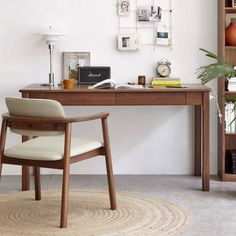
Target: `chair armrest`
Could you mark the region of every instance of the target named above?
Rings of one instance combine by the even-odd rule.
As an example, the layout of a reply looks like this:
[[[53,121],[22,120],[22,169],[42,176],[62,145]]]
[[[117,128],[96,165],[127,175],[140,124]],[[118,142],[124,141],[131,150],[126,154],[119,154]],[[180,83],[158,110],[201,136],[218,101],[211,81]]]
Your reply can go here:
[[[8,121],[21,122],[40,123],[46,123],[50,124],[61,123],[61,124],[78,122],[89,121],[99,119],[103,119],[108,117],[109,115],[109,113],[103,112],[101,113],[95,114],[87,116],[75,117],[56,118],[54,117],[39,117],[21,116],[13,116],[8,113],[4,113],[2,116],[3,119]]]
[[[2,113],[2,118],[7,121],[20,122],[37,123],[46,123],[50,124],[59,123],[70,123],[67,120],[67,118],[63,118],[47,117],[43,117],[25,116],[19,116],[11,115],[8,113],[4,113],[3,115]]]
[[[101,113],[99,113],[86,116],[76,117],[67,118],[67,120],[71,123],[77,122],[92,121],[90,120],[104,119],[108,117],[109,115],[109,113],[103,112]]]

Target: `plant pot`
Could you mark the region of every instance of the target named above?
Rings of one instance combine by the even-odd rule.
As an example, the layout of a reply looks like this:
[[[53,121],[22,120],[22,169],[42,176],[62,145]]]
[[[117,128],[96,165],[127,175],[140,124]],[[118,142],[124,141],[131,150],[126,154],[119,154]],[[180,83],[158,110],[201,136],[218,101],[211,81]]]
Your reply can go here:
[[[231,21],[230,25],[226,28],[225,35],[225,44],[228,46],[236,46],[236,18],[232,18]]]

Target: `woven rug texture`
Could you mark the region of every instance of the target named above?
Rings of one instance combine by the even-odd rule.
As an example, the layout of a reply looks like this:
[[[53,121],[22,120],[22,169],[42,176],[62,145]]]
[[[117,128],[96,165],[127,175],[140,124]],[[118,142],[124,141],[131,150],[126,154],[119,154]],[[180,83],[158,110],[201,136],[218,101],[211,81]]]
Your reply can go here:
[[[191,224],[191,214],[181,206],[160,199],[143,196],[139,194],[125,193],[117,193],[117,197],[118,209],[113,211],[109,209],[109,197],[108,192],[97,190],[79,190],[71,189],[69,196],[68,228],[64,229],[59,229],[60,214],[61,194],[61,190],[50,190],[42,191],[42,201],[35,201],[33,191],[4,194],[0,195],[0,235],[9,236],[7,235],[42,236],[68,236],[119,236],[150,236],[179,235],[187,229]]]

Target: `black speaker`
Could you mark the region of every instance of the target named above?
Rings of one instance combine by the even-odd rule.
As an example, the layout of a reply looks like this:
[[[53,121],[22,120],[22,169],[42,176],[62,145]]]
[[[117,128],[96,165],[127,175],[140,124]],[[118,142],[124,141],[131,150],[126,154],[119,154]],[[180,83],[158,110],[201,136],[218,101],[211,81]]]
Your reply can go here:
[[[106,79],[110,79],[111,75],[111,67],[97,66],[91,66],[87,67],[87,66],[85,67],[78,67],[78,72],[77,76],[78,80],[78,84],[95,84],[102,81]]]

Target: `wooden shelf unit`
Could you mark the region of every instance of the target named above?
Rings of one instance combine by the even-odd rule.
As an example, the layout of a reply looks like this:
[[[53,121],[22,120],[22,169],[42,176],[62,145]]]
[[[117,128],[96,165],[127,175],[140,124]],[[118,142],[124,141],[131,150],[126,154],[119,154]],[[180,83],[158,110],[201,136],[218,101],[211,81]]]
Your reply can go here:
[[[236,91],[225,91],[225,96],[234,96],[232,97],[236,96]]]
[[[236,7],[225,7],[225,11],[226,15],[228,13],[236,13]]]
[[[219,121],[218,130],[218,173],[222,181],[236,181],[236,174],[232,174],[226,173],[225,167],[226,157],[226,151],[236,149],[236,133],[225,133],[225,96],[231,96],[236,97],[236,92],[225,91],[225,82],[223,78],[218,78],[218,86],[219,102],[223,116],[223,120],[222,125]],[[219,8],[219,20],[218,24],[219,30],[218,29],[219,34],[218,51],[218,55],[233,65],[236,65],[236,46],[229,46],[225,45],[225,33],[226,15],[230,13],[230,14],[235,13],[235,19],[236,17],[236,8],[232,7],[232,0],[218,0]]]
[[[236,174],[231,174],[225,173],[224,179],[225,177],[224,181],[233,182],[235,182],[236,180]]]
[[[236,136],[236,133],[225,133],[226,136]]]
[[[225,46],[225,49],[228,50],[236,50],[236,46]]]

